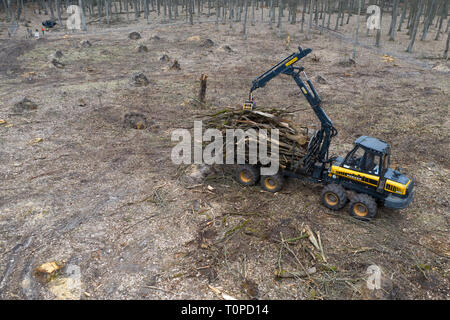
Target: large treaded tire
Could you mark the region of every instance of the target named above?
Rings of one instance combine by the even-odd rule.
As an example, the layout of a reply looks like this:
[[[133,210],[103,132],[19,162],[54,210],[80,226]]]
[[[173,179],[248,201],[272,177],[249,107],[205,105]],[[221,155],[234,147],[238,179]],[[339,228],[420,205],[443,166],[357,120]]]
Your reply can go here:
[[[260,171],[258,167],[257,166],[245,164],[246,165],[241,165],[236,169],[235,174],[235,179],[241,184],[245,186],[252,186],[256,184],[259,180],[260,176]]]
[[[280,174],[275,174],[277,175],[265,176],[261,176],[260,184],[263,190],[273,193],[280,191],[282,189],[284,182],[284,177]]]
[[[349,207],[349,215],[359,220],[365,221],[369,221],[375,217],[377,212],[377,206],[376,202],[374,198],[366,194],[357,194],[351,199]]]
[[[325,186],[322,191],[321,196],[321,200],[323,205],[328,208],[332,210],[338,210],[342,209],[345,205],[348,199],[347,194],[344,188],[340,185],[332,183]]]

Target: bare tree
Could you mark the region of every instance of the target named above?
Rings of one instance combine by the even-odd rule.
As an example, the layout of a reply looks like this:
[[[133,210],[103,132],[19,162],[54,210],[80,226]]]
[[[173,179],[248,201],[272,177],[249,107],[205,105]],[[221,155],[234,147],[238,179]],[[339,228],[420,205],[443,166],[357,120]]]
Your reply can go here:
[[[381,28],[377,29],[376,36],[376,41],[375,46],[378,47],[380,46],[380,42],[382,29],[382,20],[384,8],[385,2],[385,0],[381,0],[380,15],[380,27]]]
[[[62,23],[61,12],[61,0],[56,0],[56,7],[58,19],[59,28],[62,28],[63,27]]]
[[[277,23],[278,31],[278,37],[281,37],[282,25],[282,20],[283,4],[282,0],[279,0],[278,17],[278,25]]]
[[[424,0],[419,0],[417,12],[414,21],[414,23],[411,34],[411,40],[408,46],[407,51],[409,53],[411,53],[415,40],[419,23],[421,14],[422,14],[423,9],[424,5]]]
[[[305,15],[306,7],[306,1],[308,0],[303,0],[302,18],[301,23],[301,28],[300,32],[302,32],[303,34],[304,28]]]
[[[232,29],[232,25],[233,9],[233,0],[229,0],[229,15],[230,29]]]
[[[326,18],[326,12],[327,4],[329,7],[330,1],[331,0],[323,0],[322,15],[322,22],[320,32],[321,35],[323,32],[324,27]]]
[[[247,21],[248,5],[248,0],[244,0],[244,9],[245,11],[244,15],[243,30],[243,35],[244,39],[247,39],[247,32],[246,27]]]
[[[11,18],[9,14],[10,13],[9,9],[9,5],[7,4],[6,0],[2,0],[4,8],[5,8],[5,11],[7,19],[10,20]]]
[[[81,19],[81,23],[82,31],[87,31],[86,23],[86,19],[83,7],[83,3],[82,0],[78,0],[78,4],[80,8]]]
[[[423,33],[421,39],[421,41],[425,41],[426,40],[426,36],[430,25],[432,23],[434,12],[436,1],[437,0],[431,0],[429,3],[428,9],[424,23]]]
[[[449,43],[450,37],[450,32],[448,32],[446,44],[446,47],[444,53],[444,57],[447,61],[448,59]],[[450,23],[450,20],[449,21]]]
[[[334,30],[337,31],[338,29],[339,21],[342,10],[342,2],[343,1],[339,0],[338,5],[338,14],[336,20],[336,22]]]
[[[397,20],[397,16],[398,4],[399,0],[394,0],[392,12],[392,18],[389,33],[389,39],[390,41],[394,41],[396,24]]]
[[[359,24],[360,20],[361,8],[361,1],[363,0],[358,0],[358,11],[357,22],[354,37],[354,41],[353,54],[352,56],[355,61],[356,58],[356,49],[358,42]]]
[[[441,10],[439,24],[435,39],[435,40],[439,40],[439,37],[440,35],[443,22],[444,19],[447,18],[448,2],[449,1],[443,0],[443,3],[441,7]]]
[[[404,3],[401,16],[400,18],[399,25],[397,31],[400,32],[401,30],[402,25],[406,15],[408,0],[404,0]]]
[[[308,41],[310,38],[310,32],[312,24],[313,15],[313,11],[312,7],[313,3],[313,0],[310,0],[309,11],[309,18],[307,27],[306,38]]]

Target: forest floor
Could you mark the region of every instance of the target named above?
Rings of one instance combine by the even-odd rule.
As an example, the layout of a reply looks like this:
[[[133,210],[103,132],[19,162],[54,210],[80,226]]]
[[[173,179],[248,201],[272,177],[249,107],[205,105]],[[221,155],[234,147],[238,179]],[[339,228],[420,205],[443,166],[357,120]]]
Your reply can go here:
[[[353,45],[332,36],[312,31],[312,40],[305,40],[296,26],[287,25],[281,38],[266,25],[252,29],[247,40],[242,39],[239,26],[220,25],[217,32],[213,24],[118,27],[105,32],[66,35],[55,33],[41,40],[0,40],[0,139],[0,299],[222,299],[222,293],[244,299],[450,299],[449,193],[446,188],[449,184],[449,85],[448,64],[442,60],[424,60],[430,65],[421,65],[420,53],[402,60],[403,52],[388,48],[399,55],[390,61],[376,50],[359,47],[355,65],[349,62]],[[283,190],[275,194],[264,193],[259,187],[243,187],[234,182],[226,169],[219,167],[201,183],[191,183],[185,176],[193,168],[175,165],[170,161],[173,129],[190,128],[198,115],[241,104],[247,97],[252,79],[295,50],[297,45],[313,48],[313,52],[302,62],[322,98],[324,107],[340,134],[333,139],[332,154],[345,155],[359,135],[371,135],[387,141],[392,145],[392,167],[400,166],[415,179],[415,197],[409,208],[398,211],[379,208],[377,217],[371,223],[363,223],[349,217],[346,211],[333,212],[320,205],[321,186],[290,179]],[[319,123],[291,79],[279,77],[255,94],[257,105],[298,111],[293,114],[293,120],[308,125]],[[51,260],[63,264],[64,268],[47,282],[40,279],[34,269]],[[382,290],[367,290],[367,269],[374,264],[383,270]],[[124,125],[124,114],[136,112],[146,115],[148,126],[143,131]],[[208,74],[207,103],[203,105],[196,102],[201,73]],[[135,72],[142,72],[150,79],[147,86],[136,87],[130,79]],[[24,110],[15,106],[24,96],[36,103],[36,110]],[[124,27],[141,33],[142,39],[130,40]],[[50,63],[56,50],[62,51],[59,68]],[[308,232],[314,234],[322,248],[317,249],[309,240]],[[169,69],[176,58],[180,64],[181,70]],[[147,46],[148,52],[137,52],[140,44]],[[92,46],[82,46],[83,40],[89,40]],[[285,271],[282,279],[275,275],[281,270]],[[166,53],[170,61],[159,60]],[[326,81],[315,81],[318,74]]]

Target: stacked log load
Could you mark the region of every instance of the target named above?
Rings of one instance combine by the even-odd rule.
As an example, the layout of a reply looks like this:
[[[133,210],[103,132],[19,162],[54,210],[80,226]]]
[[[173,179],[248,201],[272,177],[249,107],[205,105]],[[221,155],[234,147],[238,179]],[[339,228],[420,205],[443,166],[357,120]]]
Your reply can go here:
[[[291,163],[296,163],[302,159],[306,154],[309,141],[314,132],[312,128],[293,123],[289,118],[289,113],[285,111],[276,109],[264,110],[250,110],[228,109],[228,108],[207,116],[203,120],[203,125],[207,128],[217,128],[225,138],[227,129],[241,129],[245,131],[252,129],[256,130],[257,136],[245,136],[246,150],[246,164],[248,161],[248,143],[252,140],[257,140],[261,141],[265,139],[267,143],[268,156],[270,156],[271,144],[274,143],[278,144],[279,152],[279,164],[282,169],[290,167]],[[279,140],[271,139],[271,129],[278,129],[279,133]],[[260,133],[259,129],[267,129],[267,136]],[[223,147],[224,159],[226,156],[226,149],[225,145],[226,141],[224,139],[224,149]],[[237,139],[234,144],[238,144]]]

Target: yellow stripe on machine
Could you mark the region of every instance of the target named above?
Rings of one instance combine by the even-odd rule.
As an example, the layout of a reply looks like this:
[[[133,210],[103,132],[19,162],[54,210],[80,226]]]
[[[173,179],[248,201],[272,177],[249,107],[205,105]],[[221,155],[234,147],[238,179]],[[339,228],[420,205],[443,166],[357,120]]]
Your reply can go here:
[[[287,66],[288,66],[294,63],[298,60],[298,57],[295,57],[289,61],[284,65]]]
[[[401,195],[405,195],[406,193],[407,186],[410,184],[411,180],[411,178],[406,185],[396,182],[392,180],[387,179],[386,182],[384,190],[388,191],[389,192],[396,193]]]
[[[336,175],[366,184],[374,186],[378,186],[379,181],[379,177],[375,175],[368,174],[342,167],[332,165],[329,175],[329,176]]]

